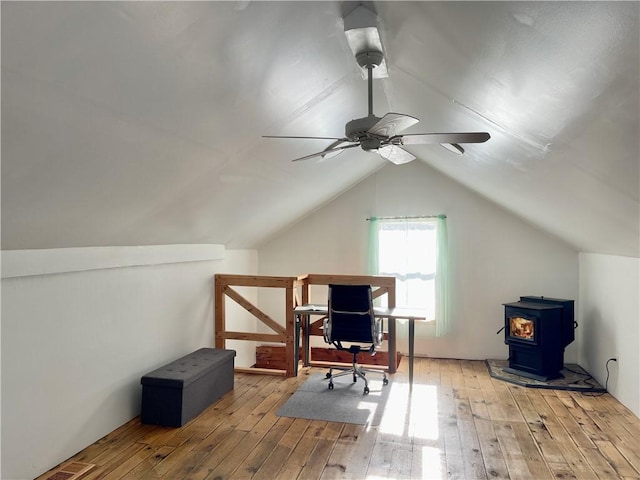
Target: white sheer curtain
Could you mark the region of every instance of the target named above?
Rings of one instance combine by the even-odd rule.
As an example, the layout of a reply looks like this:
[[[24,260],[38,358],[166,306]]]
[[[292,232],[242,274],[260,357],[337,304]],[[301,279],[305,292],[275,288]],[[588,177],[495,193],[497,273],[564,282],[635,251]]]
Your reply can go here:
[[[436,333],[437,337],[443,336],[451,332],[452,328],[450,309],[451,302],[450,295],[450,269],[448,239],[448,231],[445,215],[438,215],[437,222],[437,238],[436,243],[437,247],[436,256],[436,272],[435,291],[436,299],[435,303]]]
[[[370,218],[369,253],[369,270],[370,274],[391,275],[396,277],[396,305],[426,309],[428,318],[436,320],[434,328],[421,329],[428,335],[444,335],[450,331],[448,277],[448,246],[446,218],[443,214],[435,218]]]

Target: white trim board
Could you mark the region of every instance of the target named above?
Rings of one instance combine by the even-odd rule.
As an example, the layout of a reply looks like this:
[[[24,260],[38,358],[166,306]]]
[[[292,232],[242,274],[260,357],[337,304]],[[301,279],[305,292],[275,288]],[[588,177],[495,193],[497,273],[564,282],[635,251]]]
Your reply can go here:
[[[181,244],[177,245],[132,246],[87,247],[48,249],[16,250],[2,250],[0,264],[1,278],[10,278],[114,268],[216,260],[222,260],[225,256],[225,245],[205,244]]]

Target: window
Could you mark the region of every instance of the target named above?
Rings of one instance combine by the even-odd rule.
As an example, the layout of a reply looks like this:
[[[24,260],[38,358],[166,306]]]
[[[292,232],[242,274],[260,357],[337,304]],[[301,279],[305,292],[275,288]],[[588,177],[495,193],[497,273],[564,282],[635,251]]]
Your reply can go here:
[[[434,220],[381,220],[378,227],[378,274],[396,276],[396,305],[400,307],[407,306],[423,308],[427,309],[429,318],[435,319],[435,278],[436,256],[436,225]]]
[[[437,217],[401,218],[371,218],[370,247],[370,269],[373,274],[396,276],[396,306],[422,308],[426,309],[428,318],[436,320],[435,333],[439,336],[449,332],[448,303],[447,231],[444,214]]]

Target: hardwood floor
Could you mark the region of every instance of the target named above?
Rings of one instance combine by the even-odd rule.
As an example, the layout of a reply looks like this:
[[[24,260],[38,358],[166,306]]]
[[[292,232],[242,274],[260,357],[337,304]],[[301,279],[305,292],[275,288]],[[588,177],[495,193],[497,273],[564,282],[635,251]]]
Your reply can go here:
[[[71,460],[97,464],[82,480],[177,479],[275,479],[292,480],[345,478],[354,479],[536,479],[559,478],[640,479],[640,420],[610,395],[590,396],[575,392],[523,388],[491,378],[483,361],[416,359],[413,391],[409,392],[405,358],[398,372],[391,377],[391,391],[381,424],[375,427],[279,417],[274,413],[310,374],[320,369],[303,369],[296,379],[236,373],[235,388],[194,420],[179,429],[141,425],[138,418],[134,419],[74,456]],[[52,473],[38,477],[44,480]]]

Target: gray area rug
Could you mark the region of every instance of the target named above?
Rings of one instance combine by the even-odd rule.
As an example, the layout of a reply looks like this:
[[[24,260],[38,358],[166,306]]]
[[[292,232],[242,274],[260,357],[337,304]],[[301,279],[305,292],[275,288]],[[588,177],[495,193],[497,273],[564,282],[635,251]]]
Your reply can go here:
[[[504,368],[508,367],[508,360],[486,360],[486,364],[490,374],[492,377],[522,386],[530,388],[536,388],[551,389],[601,393],[607,391],[593,379],[589,373],[577,364],[565,364],[561,371],[562,377],[547,381],[542,381],[529,378],[512,373],[504,371]]]
[[[334,390],[328,390],[328,381],[323,373],[317,373],[310,376],[275,414],[279,416],[365,425],[379,426],[391,387],[391,379],[388,385],[382,386],[382,375],[371,374],[371,378],[367,375],[370,392],[367,396],[363,394],[364,384],[360,379],[354,384],[350,375],[334,379]]]

